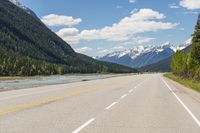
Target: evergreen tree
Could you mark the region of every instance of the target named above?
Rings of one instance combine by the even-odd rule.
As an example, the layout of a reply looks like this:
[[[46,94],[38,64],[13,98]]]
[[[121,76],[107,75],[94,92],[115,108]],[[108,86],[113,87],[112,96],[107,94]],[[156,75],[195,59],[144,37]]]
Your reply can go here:
[[[194,34],[191,36],[193,36],[192,43],[192,47],[190,52],[189,53],[185,53],[182,51],[177,51],[175,55],[173,56],[171,64],[171,68],[174,74],[178,75],[185,78],[190,78],[195,80],[200,81],[200,14],[198,17],[197,23],[196,25]]]
[[[197,23],[195,29],[195,31],[193,35],[192,43],[191,58],[195,60],[194,61],[198,64],[196,65],[200,65],[200,14],[199,14]]]

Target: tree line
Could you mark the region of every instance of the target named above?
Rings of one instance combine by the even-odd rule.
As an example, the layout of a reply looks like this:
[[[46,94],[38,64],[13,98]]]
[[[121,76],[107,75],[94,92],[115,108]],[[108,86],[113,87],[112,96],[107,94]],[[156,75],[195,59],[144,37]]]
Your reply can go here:
[[[86,64],[80,64],[76,66],[72,65],[55,64],[43,61],[37,60],[34,59],[26,56],[22,56],[18,54],[11,52],[4,51],[4,50],[0,48],[0,76],[25,76],[44,75],[56,75],[56,74],[60,75],[70,73],[124,73],[137,72],[127,67],[119,66],[116,65],[111,63],[101,62],[96,61],[94,60],[90,60],[93,62]]]

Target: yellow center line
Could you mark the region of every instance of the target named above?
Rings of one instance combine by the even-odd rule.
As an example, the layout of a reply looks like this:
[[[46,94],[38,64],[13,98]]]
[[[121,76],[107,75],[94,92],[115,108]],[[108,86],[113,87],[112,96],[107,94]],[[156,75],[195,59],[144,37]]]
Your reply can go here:
[[[39,101],[26,104],[22,105],[12,108],[4,109],[5,110],[0,110],[0,116],[1,116],[5,115],[9,113],[13,113],[18,111],[23,110],[37,106],[38,106],[49,103],[64,99],[64,98],[78,95],[82,94],[96,91],[98,89],[86,89],[84,90],[75,92],[66,94],[63,95],[50,98]]]
[[[23,110],[38,106],[49,103],[58,101],[68,97],[74,96],[86,93],[93,92],[99,89],[106,88],[108,86],[110,86],[110,83],[106,83],[108,84],[102,84],[97,87],[97,85],[90,86],[90,88],[89,89],[85,89],[83,90],[70,93],[65,94],[63,95],[52,97],[53,98],[44,99],[40,101],[29,103],[22,105],[17,106],[12,108],[8,108],[6,109],[0,110],[0,116],[2,116],[6,115],[10,113],[12,113]]]

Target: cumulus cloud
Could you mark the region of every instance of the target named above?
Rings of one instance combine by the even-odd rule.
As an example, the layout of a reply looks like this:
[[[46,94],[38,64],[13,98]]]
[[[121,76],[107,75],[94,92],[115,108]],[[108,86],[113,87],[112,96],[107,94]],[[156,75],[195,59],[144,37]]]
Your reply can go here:
[[[83,53],[84,55],[84,53],[92,51],[92,48],[88,47],[81,47],[83,48],[78,48],[74,50],[79,53]]]
[[[153,32],[161,30],[167,30],[172,29],[178,25],[177,23],[166,22],[162,22],[162,18],[163,19],[167,17],[163,14],[158,12],[151,9],[139,9],[141,10],[136,10],[129,15],[131,16],[125,17],[118,22],[110,26],[106,26],[100,29],[94,29],[79,31],[78,29],[74,28],[64,28],[57,32],[57,34],[67,42],[71,44],[76,44],[80,42],[80,40],[90,41],[95,40],[113,41],[120,42],[130,41],[134,40],[138,43],[140,44],[154,40],[154,38],[148,38],[136,37],[138,33]]]
[[[199,9],[200,9],[200,0],[181,0],[180,2],[180,6],[184,7],[190,10]]]
[[[50,26],[71,26],[79,24],[81,21],[82,23],[82,19],[80,18],[76,18],[76,19],[71,16],[67,16],[52,14],[48,14],[50,15],[44,16],[42,17],[41,21],[47,25]]]
[[[64,28],[62,29],[55,33],[62,38],[62,39],[70,44],[78,44],[80,40],[79,34],[79,30],[75,28]]]
[[[134,34],[148,32],[162,30],[166,30],[171,29],[178,25],[177,23],[173,23],[167,22],[157,21],[165,18],[165,15],[156,11],[154,11],[151,9],[140,9],[140,10],[131,14],[131,16],[123,18],[120,22],[116,23],[111,26],[107,26],[101,29],[99,29],[83,30],[80,34],[82,39],[89,40],[96,40],[101,39],[111,41],[125,41],[131,39],[131,38]]]

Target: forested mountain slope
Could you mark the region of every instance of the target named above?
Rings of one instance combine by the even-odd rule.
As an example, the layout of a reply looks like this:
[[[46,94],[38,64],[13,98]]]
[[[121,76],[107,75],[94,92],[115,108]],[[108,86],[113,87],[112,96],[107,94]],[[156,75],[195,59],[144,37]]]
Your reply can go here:
[[[1,0],[0,3],[0,62],[0,75],[28,75],[53,74],[76,73],[80,73],[113,72],[136,72],[136,70],[126,67],[110,63],[106,63],[98,61],[86,56],[79,54],[75,53],[73,49],[65,42],[54,33],[45,26],[42,22],[30,15],[20,8],[16,6],[7,0]]]

